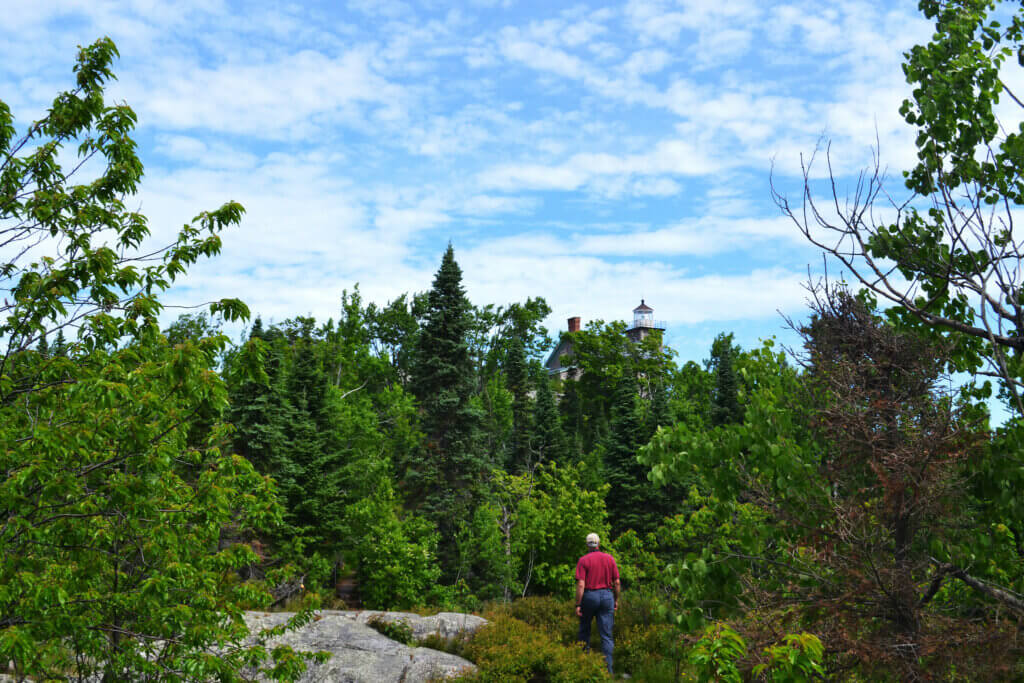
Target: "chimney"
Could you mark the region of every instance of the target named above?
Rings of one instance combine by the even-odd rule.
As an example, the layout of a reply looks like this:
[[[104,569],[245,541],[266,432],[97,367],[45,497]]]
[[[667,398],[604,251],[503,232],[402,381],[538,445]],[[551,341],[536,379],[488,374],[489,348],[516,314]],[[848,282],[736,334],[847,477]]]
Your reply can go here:
[[[580,329],[580,325],[581,319],[579,316],[575,316],[568,319],[568,332],[578,332]]]

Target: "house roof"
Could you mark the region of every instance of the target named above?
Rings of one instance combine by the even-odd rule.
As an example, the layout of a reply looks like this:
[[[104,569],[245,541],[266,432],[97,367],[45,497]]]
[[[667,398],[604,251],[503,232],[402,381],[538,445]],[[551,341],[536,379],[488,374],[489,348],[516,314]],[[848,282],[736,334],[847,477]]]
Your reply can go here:
[[[571,340],[563,336],[549,356],[545,364],[548,369],[553,371],[561,367],[560,357],[564,355],[570,355],[572,350],[572,344]]]

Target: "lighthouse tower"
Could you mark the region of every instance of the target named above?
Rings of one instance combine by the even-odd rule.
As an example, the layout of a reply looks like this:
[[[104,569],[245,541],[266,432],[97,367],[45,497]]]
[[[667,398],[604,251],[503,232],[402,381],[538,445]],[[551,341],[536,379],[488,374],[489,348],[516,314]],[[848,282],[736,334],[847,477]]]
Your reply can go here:
[[[634,317],[632,327],[626,330],[626,334],[633,342],[640,342],[655,331],[663,332],[665,329],[665,324],[661,321],[654,320],[652,308],[646,305],[642,298],[640,305],[633,309]]]

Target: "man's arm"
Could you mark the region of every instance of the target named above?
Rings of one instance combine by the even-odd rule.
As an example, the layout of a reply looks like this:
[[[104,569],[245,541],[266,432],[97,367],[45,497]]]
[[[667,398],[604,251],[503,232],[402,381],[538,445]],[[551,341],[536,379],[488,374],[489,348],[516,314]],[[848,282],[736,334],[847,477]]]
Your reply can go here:
[[[613,586],[614,600],[614,610],[618,608],[621,586],[619,578],[615,578]]]
[[[581,603],[584,592],[585,584],[585,580],[579,579],[576,586],[576,598],[575,602],[576,606],[576,611],[577,615],[581,615]]]

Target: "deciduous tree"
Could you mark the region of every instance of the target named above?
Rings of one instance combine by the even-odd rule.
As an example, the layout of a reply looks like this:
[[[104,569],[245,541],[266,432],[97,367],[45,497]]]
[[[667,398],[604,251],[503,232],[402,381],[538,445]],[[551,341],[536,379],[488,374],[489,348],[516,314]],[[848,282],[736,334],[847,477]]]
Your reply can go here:
[[[243,605],[269,604],[266,588],[239,580],[236,570],[256,560],[253,549],[240,544],[219,548],[224,528],[263,528],[281,520],[271,485],[244,459],[220,451],[225,429],[216,425],[203,443],[189,443],[186,430],[197,415],[220,415],[227,393],[214,367],[228,340],[222,334],[170,344],[158,328],[159,295],[196,260],[220,252],[220,230],[239,222],[243,208],[234,202],[200,214],[180,231],[174,244],[155,252],[144,244],[149,234],[145,217],[125,207],[143,175],[131,133],[136,116],[127,105],[107,105],[103,93],[117,51],[108,38],[80,50],[74,89],[58,95],[49,111],[18,138],[8,105],[0,102],[0,357],[0,660],[19,679],[129,680],[240,680],[240,670],[267,657],[262,645],[244,645]],[[45,333],[70,329],[76,334],[63,354],[45,357],[31,349]],[[210,305],[211,312],[235,320],[248,314],[241,301],[227,300]],[[295,661],[283,648],[276,676],[295,676]],[[64,145],[76,145],[79,157],[68,168],[62,165]],[[96,176],[76,183],[85,169],[99,169]]]
[[[1007,87],[1018,65],[1023,65],[1024,17],[1019,4],[1006,22],[995,7],[1012,3],[969,0],[920,0],[919,8],[936,26],[931,41],[907,51],[903,69],[914,92],[899,110],[908,124],[915,128],[919,163],[904,174],[910,197],[894,199],[879,161],[862,176],[854,196],[844,199],[836,182],[831,183],[832,195],[826,203],[816,200],[810,161],[805,167],[802,201],[792,204],[782,191],[772,189],[777,203],[812,243],[837,260],[871,293],[894,304],[887,315],[933,339],[946,339],[952,364],[958,371],[981,372],[999,379],[1013,411],[1024,417],[1024,269],[1020,268],[1024,250],[1014,219],[1024,198],[1024,123],[1020,123],[1024,100]],[[1000,106],[1009,119],[999,120]]]

